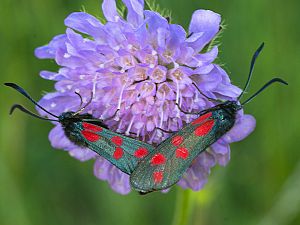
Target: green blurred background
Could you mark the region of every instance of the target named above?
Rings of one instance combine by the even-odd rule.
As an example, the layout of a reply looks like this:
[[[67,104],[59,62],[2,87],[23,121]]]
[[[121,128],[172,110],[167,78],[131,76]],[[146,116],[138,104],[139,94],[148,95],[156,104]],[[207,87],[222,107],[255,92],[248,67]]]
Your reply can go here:
[[[254,92],[265,82],[274,76],[280,76],[289,82],[289,87],[274,85],[246,107],[245,111],[254,115],[257,120],[257,128],[247,139],[231,145],[232,155],[229,165],[224,168],[218,167],[214,168],[204,191],[189,193],[194,201],[194,208],[189,224],[206,225],[265,224],[295,225],[300,224],[300,153],[299,149],[300,131],[299,108],[300,86],[300,43],[299,17],[300,2],[295,0],[256,0],[248,1],[232,0],[228,1],[160,0],[159,5],[172,10],[172,22],[181,24],[187,28],[193,11],[200,8],[210,9],[221,14],[228,27],[221,38],[220,57],[234,84],[244,86],[252,53],[263,40],[266,44],[263,54],[259,58],[249,92]],[[155,193],[143,196],[133,192],[125,197],[113,192],[106,183],[98,180],[93,176],[92,161],[82,163],[70,157],[66,152],[52,149],[47,137],[52,125],[32,118],[19,112],[9,118],[8,112],[11,105],[16,102],[29,106],[30,102],[12,90],[2,86],[0,89],[1,95],[0,156],[0,225],[53,225],[136,224],[150,225],[155,224],[171,225],[176,201],[176,187],[167,194]],[[53,83],[42,79],[37,75],[42,68],[56,71],[57,67],[53,61],[36,59],[33,54],[35,48],[47,43],[54,35],[65,32],[63,20],[71,12],[80,10],[83,4],[89,14],[100,15],[100,2],[96,0],[0,0],[0,54],[1,82],[15,82],[21,85],[37,99],[46,91],[52,90]]]

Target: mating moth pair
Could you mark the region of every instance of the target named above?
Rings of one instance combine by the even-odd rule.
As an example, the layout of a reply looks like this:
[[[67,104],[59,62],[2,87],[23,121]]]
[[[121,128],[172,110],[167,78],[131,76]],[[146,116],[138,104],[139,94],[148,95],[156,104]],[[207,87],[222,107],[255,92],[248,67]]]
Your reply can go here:
[[[287,85],[287,82],[279,78],[274,78],[268,82],[254,94],[242,103],[238,103],[249,84],[254,66],[255,61],[262,49],[264,44],[262,44],[257,50],[253,56],[251,63],[247,82],[242,92],[236,101],[225,101],[209,98],[200,91],[195,84],[195,88],[209,100],[219,103],[215,106],[199,112],[193,113],[184,111],[177,105],[182,112],[189,114],[195,114],[199,117],[188,124],[155,147],[146,143],[109,130],[103,121],[96,118],[89,114],[81,114],[90,102],[82,107],[76,112],[65,112],[58,116],[51,113],[41,106],[27,94],[24,89],[13,83],[5,83],[5,85],[13,88],[19,92],[41,109],[56,119],[52,119],[41,117],[29,111],[18,103],[12,106],[10,113],[17,109],[40,119],[59,122],[62,126],[67,137],[75,144],[82,147],[87,147],[108,160],[122,171],[130,175],[130,180],[132,188],[142,193],[146,193],[165,189],[177,183],[192,163],[195,158],[232,128],[236,120],[236,115],[239,110],[267,87],[273,83],[278,82]]]

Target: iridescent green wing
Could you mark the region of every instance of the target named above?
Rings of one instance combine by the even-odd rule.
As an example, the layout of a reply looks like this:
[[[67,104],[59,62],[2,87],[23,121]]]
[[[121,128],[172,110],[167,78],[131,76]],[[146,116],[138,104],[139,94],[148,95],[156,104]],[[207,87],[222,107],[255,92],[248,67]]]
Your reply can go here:
[[[89,122],[82,122],[80,128],[78,132],[84,140],[88,148],[92,150],[105,158],[121,170],[127,174],[131,174],[140,160],[141,160],[147,155],[154,150],[154,147],[151,145],[135,139],[119,134],[97,125],[93,124]]]
[[[227,131],[223,126],[221,129],[219,119],[214,116],[215,112],[208,112],[192,122],[161,143],[156,149],[156,150],[148,154],[138,165],[131,175],[130,179],[132,187],[138,191],[145,193],[153,191],[162,190],[168,188],[178,182],[184,173],[191,165],[196,157],[203,151],[212,144]],[[223,129],[224,132],[220,131]]]

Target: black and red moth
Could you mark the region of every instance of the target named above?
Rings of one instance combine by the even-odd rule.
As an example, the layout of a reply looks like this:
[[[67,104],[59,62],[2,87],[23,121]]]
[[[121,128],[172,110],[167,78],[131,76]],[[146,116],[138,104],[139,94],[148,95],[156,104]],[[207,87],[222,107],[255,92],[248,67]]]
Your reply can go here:
[[[268,82],[260,89],[243,103],[239,104],[240,99],[249,85],[253,70],[255,61],[264,46],[263,43],[254,54],[251,62],[249,75],[245,86],[242,92],[236,101],[225,101],[208,98],[208,100],[219,102],[216,106],[197,113],[193,113],[185,112],[178,106],[181,111],[188,114],[196,114],[200,116],[164,141],[155,148],[151,145],[129,137],[110,131],[103,121],[92,117],[90,114],[80,114],[89,103],[76,112],[65,112],[58,116],[53,114],[42,107],[35,101],[20,87],[13,83],[5,83],[5,85],[13,88],[22,94],[40,108],[57,119],[50,119],[41,117],[29,111],[22,106],[18,104],[13,105],[11,109],[10,114],[17,108],[24,112],[40,119],[52,121],[60,122],[64,130],[67,137],[74,143],[79,146],[87,147],[105,158],[124,172],[130,175],[131,186],[136,190],[143,193],[166,189],[178,182],[185,172],[192,164],[194,159],[232,128],[236,120],[236,114],[246,104],[271,84],[277,82],[287,85],[287,82],[279,78],[274,78]],[[204,95],[195,85],[199,92]]]
[[[188,168],[192,165],[193,161],[199,154],[205,150],[232,128],[236,120],[236,115],[238,111],[242,109],[244,105],[250,101],[268,86],[275,82],[282,83],[288,85],[285,81],[279,78],[274,78],[268,82],[252,96],[241,104],[238,102],[247,88],[252,75],[255,61],[262,49],[264,45],[263,43],[254,54],[251,62],[249,75],[245,86],[242,92],[236,101],[224,101],[207,98],[212,101],[221,102],[214,107],[202,111],[197,113],[192,113],[200,116],[164,141],[153,151],[140,161],[130,177],[131,186],[136,190],[145,193],[153,191],[162,190],[168,188],[178,182]],[[196,88],[204,95],[195,85]]]
[[[41,109],[56,119],[50,119],[39,116],[31,112],[22,106],[18,104],[13,105],[10,111],[10,115],[16,108],[39,119],[59,122],[62,126],[67,137],[75,144],[82,147],[87,147],[108,160],[122,171],[130,175],[140,160],[154,150],[153,146],[138,140],[110,131],[103,121],[95,118],[89,114],[80,114],[90,102],[89,102],[76,112],[65,112],[58,116],[51,113],[41,106],[34,100],[29,95],[24,89],[13,83],[6,83],[4,84],[16,90],[27,98]]]

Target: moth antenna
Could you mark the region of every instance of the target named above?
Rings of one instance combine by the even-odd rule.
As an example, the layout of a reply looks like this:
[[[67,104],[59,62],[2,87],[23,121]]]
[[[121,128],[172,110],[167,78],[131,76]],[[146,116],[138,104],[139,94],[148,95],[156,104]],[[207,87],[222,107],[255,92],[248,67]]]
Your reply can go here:
[[[42,120],[53,121],[60,122],[57,120],[45,118],[35,114],[22,106],[23,105],[15,104],[11,107],[9,114],[11,115],[14,111],[15,109],[19,109],[21,111],[34,117]]]
[[[53,114],[41,106],[33,99],[31,97],[25,90],[16,84],[14,83],[5,83],[3,84],[14,89],[20,93],[28,99],[35,105],[37,106],[44,111],[54,117],[59,118],[59,117]]]
[[[280,78],[273,78],[264,85],[254,94],[249,98],[246,100],[241,104],[242,106],[248,103],[260,93],[269,86],[274,83],[277,82],[287,85],[288,85],[288,83],[282,79]]]
[[[204,94],[194,82],[192,82],[192,83],[201,95],[202,95],[210,101],[214,102],[223,103],[224,101],[219,99],[215,99],[211,98]]]
[[[238,96],[237,101],[239,101],[242,96],[245,92],[249,85],[252,75],[255,63],[258,56],[262,50],[264,46],[264,41],[255,52],[253,56],[252,57],[250,65],[250,69],[248,77],[245,85],[240,95]]]

